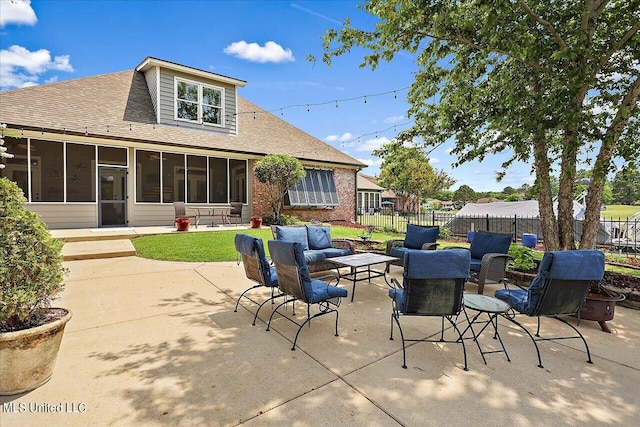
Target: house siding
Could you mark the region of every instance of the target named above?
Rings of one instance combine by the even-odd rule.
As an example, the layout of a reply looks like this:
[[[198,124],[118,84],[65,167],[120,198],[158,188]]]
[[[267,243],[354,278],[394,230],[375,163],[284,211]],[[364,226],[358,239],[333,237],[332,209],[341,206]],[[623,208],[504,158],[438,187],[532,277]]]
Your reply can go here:
[[[98,221],[97,204],[93,203],[89,203],[73,204],[69,203],[65,204],[57,203],[28,203],[24,206],[29,210],[38,213],[49,229],[82,228],[93,228],[98,226]]]
[[[160,123],[174,125],[188,128],[228,134],[237,134],[236,105],[236,87],[232,85],[212,80],[203,79],[183,73],[175,72],[171,70],[161,69],[160,72]],[[199,124],[182,121],[178,121],[174,119],[174,93],[175,88],[174,78],[176,77],[204,84],[220,87],[224,89],[224,124],[222,127]]]
[[[154,110],[156,113],[156,118],[158,115],[158,85],[157,80],[159,70],[158,67],[153,67],[144,74],[146,82],[149,92],[151,100]]]

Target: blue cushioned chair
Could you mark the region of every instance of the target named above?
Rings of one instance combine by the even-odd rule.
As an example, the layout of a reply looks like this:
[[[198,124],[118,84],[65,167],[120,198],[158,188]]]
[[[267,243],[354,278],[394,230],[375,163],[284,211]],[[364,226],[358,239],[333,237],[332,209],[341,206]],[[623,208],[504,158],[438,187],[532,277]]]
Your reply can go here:
[[[413,224],[407,224],[405,239],[391,239],[387,241],[386,251],[386,255],[399,258],[399,260],[391,264],[395,265],[403,266],[404,254],[410,250],[436,250],[438,245],[436,241],[439,235],[439,226],[421,226]],[[389,265],[386,270],[389,271]]]
[[[532,317],[537,317],[537,329],[535,337],[521,324],[515,320],[512,316],[507,318],[526,332],[534,343],[537,352],[539,367],[543,368],[537,341],[573,339],[581,339],[586,347],[588,363],[592,363],[588,346],[583,336],[577,328],[558,316],[575,314],[580,310],[590,286],[602,280],[604,273],[604,254],[598,250],[577,250],[573,251],[554,251],[545,253],[539,267],[538,272],[528,288],[501,289],[495,292],[496,297],[509,303],[517,314],[522,314]],[[546,338],[540,337],[540,320],[542,316],[552,317],[571,327],[578,335]]]
[[[404,262],[403,285],[392,277],[392,287],[389,291],[389,295],[392,300],[391,329],[390,339],[393,339],[394,320],[399,329],[402,341],[403,357],[403,368],[407,369],[405,341],[462,343],[464,359],[464,370],[468,370],[467,365],[466,350],[463,337],[456,323],[457,317],[462,309],[464,285],[469,275],[470,261],[470,255],[468,250],[426,251],[412,249],[406,252],[404,256]],[[439,339],[409,339],[405,338],[400,322],[400,315],[407,316],[432,316],[441,317],[441,333]],[[454,340],[444,340],[445,318],[459,336]]]
[[[292,350],[295,350],[298,337],[302,328],[314,318],[327,314],[336,312],[335,335],[338,336],[338,307],[342,298],[347,296],[347,290],[337,287],[318,279],[312,279],[306,263],[302,245],[298,242],[272,241],[268,242],[269,250],[278,275],[278,285],[281,293],[293,298],[293,301],[301,301],[307,304],[307,315],[305,321],[301,323],[296,322],[293,318],[285,317],[299,326],[293,344]],[[274,315],[288,301],[285,301],[276,307],[271,315],[267,327],[268,331]],[[317,306],[318,312],[311,315],[311,305]]]
[[[278,286],[277,274],[275,268],[271,266],[266,257],[262,240],[248,235],[237,233],[234,240],[236,251],[240,254],[244,268],[246,277],[257,284],[245,290],[238,298],[234,311],[237,312],[238,306],[242,297],[244,297],[256,304],[259,304],[252,324],[255,325],[258,314],[263,305],[270,301],[273,303],[274,299],[284,295],[280,293],[276,293]],[[267,287],[271,289],[271,297],[260,304],[247,296],[247,292],[260,287]]]
[[[483,294],[485,283],[488,281],[499,282],[504,281],[507,261],[511,258],[507,254],[513,237],[509,234],[495,233],[480,230],[475,233],[469,249],[471,257],[471,281],[477,283],[478,287],[478,294]],[[445,249],[461,249],[457,247],[448,247]]]

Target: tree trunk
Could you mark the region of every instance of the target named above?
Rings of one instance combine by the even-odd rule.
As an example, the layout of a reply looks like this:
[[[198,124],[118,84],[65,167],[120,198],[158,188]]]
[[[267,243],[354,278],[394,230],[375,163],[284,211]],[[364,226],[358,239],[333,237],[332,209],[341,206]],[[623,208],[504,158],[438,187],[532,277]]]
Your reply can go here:
[[[637,108],[638,99],[640,98],[640,79],[637,79],[631,87],[623,99],[614,119],[608,127],[595,162],[592,178],[588,191],[587,204],[583,232],[580,243],[580,249],[587,249],[595,248],[597,241],[597,236],[599,229],[600,207],[602,200],[602,195],[607,174],[610,166],[614,148],[617,144],[622,131],[629,119],[634,107]]]
[[[571,250],[575,249],[575,242],[573,230],[574,221],[573,210],[573,197],[575,186],[576,167],[577,151],[573,129],[567,127],[563,141],[563,148],[560,177],[559,182],[558,209],[557,217],[559,233],[559,250]]]
[[[536,182],[539,189],[538,199],[539,209],[539,213],[541,220],[542,233],[544,237],[544,246],[547,251],[559,249],[559,242],[553,206],[550,175],[550,168],[544,136],[540,131],[534,142],[534,166],[537,178]]]

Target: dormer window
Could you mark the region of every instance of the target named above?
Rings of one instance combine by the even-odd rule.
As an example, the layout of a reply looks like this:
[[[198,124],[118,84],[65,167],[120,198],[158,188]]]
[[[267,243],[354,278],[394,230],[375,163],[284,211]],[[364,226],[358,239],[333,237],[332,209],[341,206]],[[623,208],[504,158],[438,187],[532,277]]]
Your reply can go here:
[[[219,126],[223,125],[222,119],[224,115],[223,109],[224,89],[217,87],[191,81],[175,78],[175,119],[194,123]]]

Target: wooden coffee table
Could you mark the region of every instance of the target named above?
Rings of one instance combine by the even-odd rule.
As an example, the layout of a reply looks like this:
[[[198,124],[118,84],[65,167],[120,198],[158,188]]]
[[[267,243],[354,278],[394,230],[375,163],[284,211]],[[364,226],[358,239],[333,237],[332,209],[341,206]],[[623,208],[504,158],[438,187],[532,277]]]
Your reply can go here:
[[[383,277],[388,286],[390,285],[386,277],[386,267],[391,263],[398,260],[398,258],[374,253],[361,253],[357,254],[331,258],[325,260],[335,264],[338,272],[338,282],[343,277],[353,282],[351,297],[352,302],[354,299],[356,282],[368,280],[370,284],[372,278]],[[374,270],[370,267],[377,264],[384,264],[383,270]],[[340,267],[350,267],[350,272],[346,274],[340,273]]]

